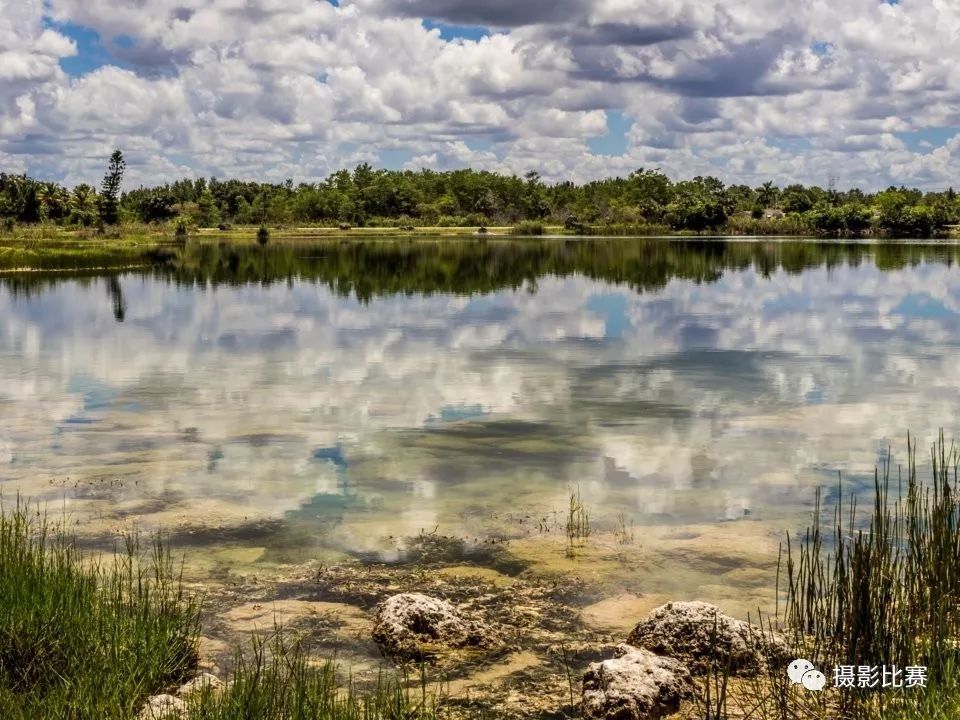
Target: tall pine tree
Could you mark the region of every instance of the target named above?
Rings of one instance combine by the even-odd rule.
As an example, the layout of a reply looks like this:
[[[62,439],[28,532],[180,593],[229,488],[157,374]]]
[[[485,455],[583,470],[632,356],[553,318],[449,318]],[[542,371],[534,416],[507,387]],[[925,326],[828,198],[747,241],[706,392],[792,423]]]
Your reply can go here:
[[[101,183],[101,191],[99,199],[99,214],[101,223],[105,225],[113,225],[117,223],[119,215],[120,190],[125,168],[125,162],[121,151],[117,149],[111,155],[107,171]]]

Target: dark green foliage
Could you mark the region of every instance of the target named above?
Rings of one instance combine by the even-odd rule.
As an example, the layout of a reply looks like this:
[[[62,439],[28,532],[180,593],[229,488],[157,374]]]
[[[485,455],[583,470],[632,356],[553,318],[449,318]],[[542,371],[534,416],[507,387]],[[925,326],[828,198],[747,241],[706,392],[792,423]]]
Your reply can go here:
[[[270,234],[268,228],[262,225],[261,225],[257,232],[257,242],[261,245],[265,245],[269,240]]]
[[[483,171],[385,170],[362,164],[352,171],[339,170],[320,182],[295,184],[290,180],[275,184],[211,178],[188,179],[118,195],[124,167],[119,150],[114,156],[98,197],[89,186],[78,186],[72,193],[60,186],[20,176],[0,174],[0,215],[23,223],[44,222],[88,226],[98,217],[107,226],[122,216],[158,223],[180,215],[196,226],[314,224],[332,227],[516,226],[521,221],[564,226],[569,233],[583,234],[601,227],[659,228],[665,224],[679,232],[741,232],[730,225],[739,217],[761,220],[769,208],[797,219],[789,226],[827,235],[855,236],[865,234],[924,236],[934,235],[960,220],[960,203],[955,192],[927,193],[902,187],[871,194],[855,189],[846,191],[794,184],[781,189],[770,181],[754,189],[743,184],[727,186],[712,176],[674,182],[658,169],[641,168],[624,177],[607,178],[578,185],[568,181],[547,184],[535,171],[520,177]],[[654,230],[637,230],[634,234],[651,234]]]
[[[110,158],[107,171],[101,183],[99,202],[99,220],[106,225],[112,225],[117,223],[119,219],[120,193],[125,166],[125,162],[121,151],[117,149],[112,154]]]
[[[157,541],[145,559],[135,541],[130,541],[116,560],[93,561],[83,558],[63,532],[20,504],[0,512],[0,716],[6,720],[130,720],[147,695],[185,680],[196,666],[199,610],[197,604],[185,596],[166,549]]]
[[[137,216],[141,221],[146,223],[167,221],[177,215],[176,199],[172,193],[164,189],[148,189],[140,188],[127,194],[124,199],[127,205],[136,208]]]
[[[727,272],[753,267],[764,276],[778,272],[798,274],[809,268],[872,263],[884,271],[919,263],[960,264],[960,246],[954,244],[879,242],[874,244],[798,241],[739,242],[718,240],[637,238],[567,239],[528,239],[522,242],[481,233],[482,241],[449,239],[442,243],[358,236],[351,238],[284,242],[257,248],[251,232],[245,245],[234,240],[181,243],[93,243],[73,242],[24,243],[0,236],[0,270],[23,268],[60,271],[55,275],[31,272],[4,276],[0,285],[12,292],[21,293],[69,278],[85,278],[115,275],[120,268],[126,273],[158,275],[176,283],[223,285],[284,282],[291,278],[324,284],[340,295],[367,299],[397,293],[486,293],[523,286],[542,277],[580,275],[644,291],[660,289],[675,278],[699,282],[715,282]]]

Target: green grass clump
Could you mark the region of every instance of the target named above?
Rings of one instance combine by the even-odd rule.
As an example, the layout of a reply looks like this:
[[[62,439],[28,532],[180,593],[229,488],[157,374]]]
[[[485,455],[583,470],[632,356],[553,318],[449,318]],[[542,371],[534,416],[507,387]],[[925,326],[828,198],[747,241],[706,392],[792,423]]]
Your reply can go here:
[[[234,672],[222,690],[207,689],[188,700],[189,720],[372,720],[431,720],[437,717],[436,699],[423,682],[415,689],[410,689],[407,683],[381,676],[373,688],[358,693],[351,681],[341,682],[338,678],[336,665],[331,661],[316,663],[299,642],[285,638],[283,632],[277,631],[269,642],[256,636],[252,642],[252,652],[237,652]]]
[[[513,226],[510,231],[510,235],[527,236],[540,236],[545,234],[545,228],[542,223],[534,221],[522,221]]]
[[[0,716],[6,720],[108,720],[133,718],[146,697],[185,680],[196,666],[199,629],[199,605],[185,595],[166,548],[157,540],[145,558],[136,541],[130,541],[114,561],[83,556],[61,530],[19,502],[14,509],[0,509]]]
[[[786,623],[796,632],[798,642],[813,650],[811,660],[820,667],[847,665],[927,666],[929,688],[906,690],[845,690],[837,695],[839,717],[902,719],[956,717],[960,706],[960,682],[956,679],[960,663],[960,487],[958,483],[958,450],[946,445],[942,433],[931,451],[931,477],[927,483],[918,479],[915,444],[908,439],[907,473],[892,480],[890,456],[875,474],[875,498],[868,518],[860,518],[854,501],[845,510],[839,501],[834,509],[833,538],[825,538],[819,523],[810,528],[798,550],[788,547]]]

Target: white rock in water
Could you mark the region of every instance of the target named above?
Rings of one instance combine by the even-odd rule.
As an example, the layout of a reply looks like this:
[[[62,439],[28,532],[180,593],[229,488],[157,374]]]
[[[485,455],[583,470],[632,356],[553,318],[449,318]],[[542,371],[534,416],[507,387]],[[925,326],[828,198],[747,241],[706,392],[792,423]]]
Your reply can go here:
[[[682,701],[693,694],[693,682],[689,671],[680,661],[656,655],[646,650],[621,644],[617,649],[615,657],[588,666],[583,678],[583,709],[586,717],[596,720],[654,720],[677,712]]]
[[[437,651],[485,644],[485,635],[477,625],[465,619],[455,607],[448,601],[417,593],[402,593],[390,597],[378,606],[373,633],[373,638],[385,654],[409,659],[423,659],[432,657]]]
[[[766,658],[776,661],[789,659],[789,648],[783,638],[777,635],[772,637],[761,628],[725,615],[715,606],[699,601],[685,602],[670,602],[655,609],[635,626],[627,639],[630,645],[685,662],[695,674],[708,672],[712,658],[721,666],[725,665],[729,654],[731,670],[734,674],[744,675],[757,674]]]

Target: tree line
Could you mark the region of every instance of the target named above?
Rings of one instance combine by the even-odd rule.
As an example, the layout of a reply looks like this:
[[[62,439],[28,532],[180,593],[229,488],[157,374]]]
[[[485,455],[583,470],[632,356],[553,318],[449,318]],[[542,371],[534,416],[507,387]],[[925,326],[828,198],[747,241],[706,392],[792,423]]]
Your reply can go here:
[[[197,178],[121,191],[125,162],[120,150],[114,152],[99,188],[84,183],[72,188],[9,173],[0,173],[0,219],[8,229],[15,223],[53,223],[64,226],[89,227],[129,222],[160,223],[175,221],[199,227],[306,224],[359,227],[408,226],[493,226],[525,223],[562,225],[569,231],[641,227],[688,232],[777,232],[848,236],[870,234],[931,236],[960,221],[960,200],[952,188],[942,192],[925,192],[903,186],[868,192],[792,184],[781,187],[771,181],[754,188],[744,184],[727,185],[718,178],[700,176],[675,182],[658,169],[641,168],[624,177],[615,177],[578,184],[569,181],[546,183],[535,171],[520,176],[468,169],[450,171],[377,169],[363,162],[352,170],[339,170],[318,183],[267,183],[235,179]]]

